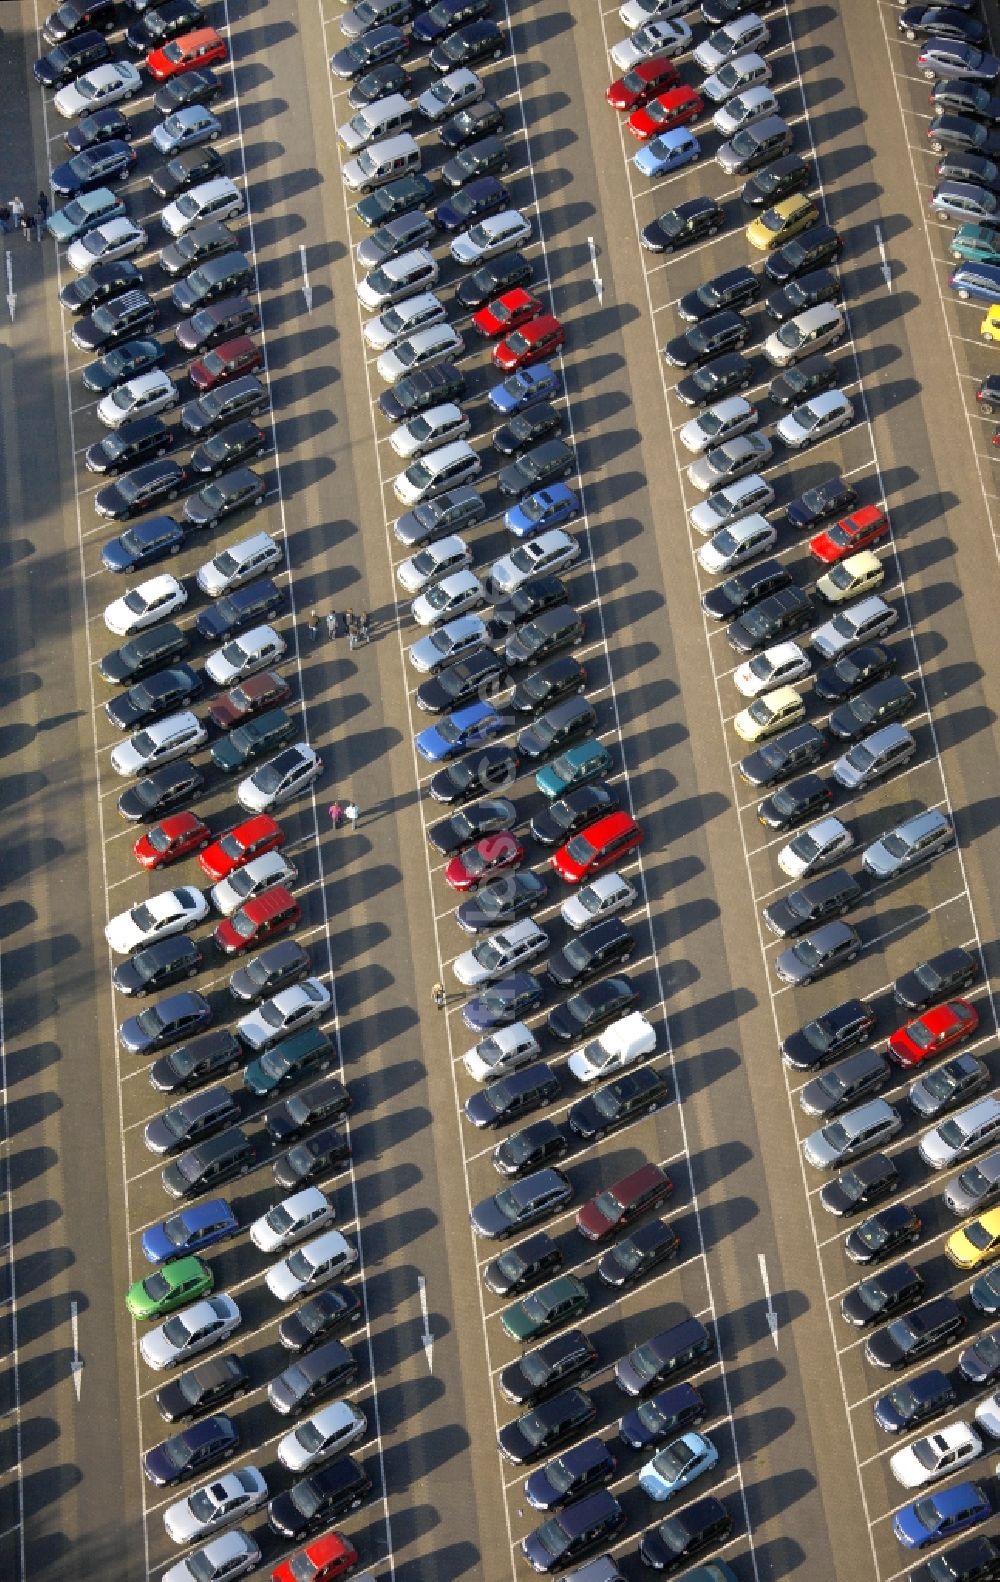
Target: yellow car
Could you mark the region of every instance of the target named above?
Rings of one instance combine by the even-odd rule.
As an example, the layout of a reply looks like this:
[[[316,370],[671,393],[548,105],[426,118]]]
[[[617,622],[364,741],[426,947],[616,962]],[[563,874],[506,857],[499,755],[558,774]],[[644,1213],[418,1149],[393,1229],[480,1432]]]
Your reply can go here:
[[[841,604],[872,592],[884,582],[885,572],[883,564],[871,550],[864,550],[843,560],[817,581],[816,593],[827,605]]]
[[[741,739],[749,743],[758,742],[800,722],[805,717],[805,704],[799,693],[792,686],[784,686],[765,693],[737,715],[734,720],[734,728]]]
[[[945,1244],[945,1254],[951,1262],[962,1269],[972,1269],[991,1260],[1000,1250],[1000,1208],[995,1208],[971,1221],[953,1234]]]
[[[990,306],[986,315],[983,319],[980,326],[980,335],[983,340],[989,342],[1000,341],[1000,304],[995,303]]]
[[[756,218],[746,229],[747,241],[760,251],[768,251],[782,244],[819,219],[819,210],[813,201],[804,194],[797,194],[782,201]]]

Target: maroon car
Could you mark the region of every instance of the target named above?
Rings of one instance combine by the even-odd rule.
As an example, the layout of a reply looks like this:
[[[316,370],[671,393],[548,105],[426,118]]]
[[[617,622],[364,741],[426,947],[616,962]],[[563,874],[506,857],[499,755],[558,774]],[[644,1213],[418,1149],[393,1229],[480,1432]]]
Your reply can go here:
[[[264,710],[279,706],[290,696],[291,689],[288,684],[278,673],[267,671],[249,677],[226,694],[212,702],[208,710],[208,715],[214,725],[223,731],[227,731]]]
[[[264,361],[262,352],[249,335],[242,335],[220,344],[190,365],[189,374],[192,383],[198,392],[202,394],[237,376],[252,373],[259,369]]]
[[[576,1217],[576,1227],[589,1241],[601,1240],[619,1228],[630,1223],[644,1213],[669,1199],[675,1189],[669,1176],[659,1165],[647,1163],[601,1192],[578,1210]]]

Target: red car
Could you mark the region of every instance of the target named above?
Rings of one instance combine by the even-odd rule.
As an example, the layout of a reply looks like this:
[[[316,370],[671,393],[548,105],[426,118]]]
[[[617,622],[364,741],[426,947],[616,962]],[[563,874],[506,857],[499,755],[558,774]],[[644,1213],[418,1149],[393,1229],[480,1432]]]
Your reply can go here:
[[[501,832],[482,838],[450,861],[445,870],[446,882],[454,889],[461,892],[472,890],[498,873],[516,867],[524,857],[524,847],[513,834]]]
[[[214,944],[226,955],[234,955],[267,943],[270,939],[296,926],[301,917],[301,907],[285,886],[276,885],[249,899],[233,914],[219,923],[213,933]]]
[[[150,52],[145,61],[146,68],[157,82],[161,82],[196,68],[208,66],[227,59],[227,45],[214,28],[209,27],[187,33]]]
[[[618,111],[629,112],[643,105],[661,92],[680,84],[679,70],[668,57],[655,57],[639,63],[624,76],[611,84],[606,91],[607,102]]]
[[[234,827],[199,853],[198,863],[207,876],[217,882],[255,858],[280,847],[285,843],[285,834],[279,825],[268,815],[262,814],[253,817]]]
[[[553,870],[569,883],[579,883],[618,861],[621,857],[639,846],[643,839],[643,831],[627,812],[617,811],[607,815],[576,835],[556,852],[550,860]]]
[[[492,361],[497,368],[506,372],[511,372],[547,358],[564,344],[566,337],[564,327],[560,321],[550,314],[542,314],[516,330],[493,348]]]
[[[199,393],[204,393],[237,376],[254,372],[261,367],[263,359],[261,350],[248,335],[243,335],[221,344],[190,365],[189,374],[192,383]]]
[[[602,1192],[581,1207],[576,1214],[576,1227],[588,1240],[598,1241],[672,1197],[674,1189],[672,1181],[666,1171],[656,1164],[646,1163]]]
[[[865,506],[809,540],[809,547],[812,554],[823,563],[832,564],[847,556],[876,544],[888,535],[889,523],[885,514],[878,506]]]
[[[346,1575],[358,1562],[360,1556],[350,1540],[341,1534],[330,1532],[315,1540],[284,1560],[271,1572],[272,1582],[329,1582]]]
[[[627,125],[632,135],[642,142],[665,131],[680,127],[694,120],[701,115],[705,107],[704,99],[694,88],[682,84],[656,97],[630,115]]]
[[[155,824],[136,841],[133,848],[135,856],[144,869],[153,870],[163,867],[194,851],[199,851],[211,841],[212,835],[207,825],[192,812],[182,812],[168,817]]]
[[[543,311],[543,302],[523,288],[516,288],[501,296],[473,314],[472,322],[479,333],[488,338],[494,338],[506,334],[533,319]]]
[[[250,677],[220,698],[213,701],[208,710],[208,717],[221,730],[226,731],[266,709],[276,707],[289,698],[292,689],[277,672],[266,671]]]
[[[979,1024],[979,1017],[975,1007],[965,1000],[959,999],[947,1002],[923,1012],[920,1016],[892,1034],[889,1040],[888,1054],[896,1064],[909,1067],[919,1064],[968,1039],[976,1030]]]

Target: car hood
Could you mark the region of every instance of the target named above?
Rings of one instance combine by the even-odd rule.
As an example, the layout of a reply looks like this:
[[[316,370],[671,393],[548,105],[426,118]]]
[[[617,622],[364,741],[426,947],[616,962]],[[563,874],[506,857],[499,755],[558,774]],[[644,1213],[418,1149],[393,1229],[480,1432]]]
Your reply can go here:
[[[162,1369],[174,1361],[176,1354],[174,1349],[166,1339],[160,1327],[143,1335],[140,1347],[143,1358],[149,1366],[155,1369]]]
[[[510,1223],[496,1205],[492,1199],[487,1199],[476,1206],[471,1215],[471,1221],[474,1228],[480,1235],[489,1238],[495,1238],[503,1235],[511,1228]]]
[[[873,1313],[860,1297],[858,1290],[854,1288],[846,1293],[842,1300],[842,1311],[846,1321],[859,1326],[872,1322],[874,1317]]]
[[[130,959],[117,964],[113,973],[113,980],[116,987],[123,993],[131,995],[141,991],[144,987],[144,981],[135,966],[134,961]]]
[[[871,1335],[866,1343],[869,1356],[873,1362],[882,1367],[896,1367],[902,1359],[903,1354],[889,1333],[887,1328],[883,1328]]]
[[[178,1145],[173,1134],[165,1124],[162,1115],[151,1120],[145,1128],[144,1139],[148,1148],[158,1154],[164,1154],[176,1149]]]
[[[572,1131],[585,1138],[593,1138],[606,1128],[607,1122],[599,1115],[592,1097],[587,1097],[573,1104],[568,1114]],[[586,1205],[580,1212],[580,1224],[584,1225],[586,1212],[590,1205]],[[602,1235],[607,1228],[602,1216],[597,1216],[604,1228],[597,1233]]]

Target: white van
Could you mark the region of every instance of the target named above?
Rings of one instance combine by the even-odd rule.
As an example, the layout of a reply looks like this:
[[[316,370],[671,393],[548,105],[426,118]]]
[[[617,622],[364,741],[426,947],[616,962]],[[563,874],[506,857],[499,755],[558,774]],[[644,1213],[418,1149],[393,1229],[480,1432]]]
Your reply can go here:
[[[356,158],[350,159],[343,169],[343,181],[353,192],[369,192],[409,172],[420,171],[422,152],[410,133],[401,133],[362,149]]]
[[[482,471],[482,464],[478,455],[466,441],[458,440],[431,451],[416,461],[394,480],[394,492],[403,503],[411,507],[447,489],[470,482]]]
[[[338,137],[350,154],[356,154],[377,140],[390,138],[409,129],[414,107],[411,102],[399,93],[386,96],[367,105],[346,123],[338,128]]]

